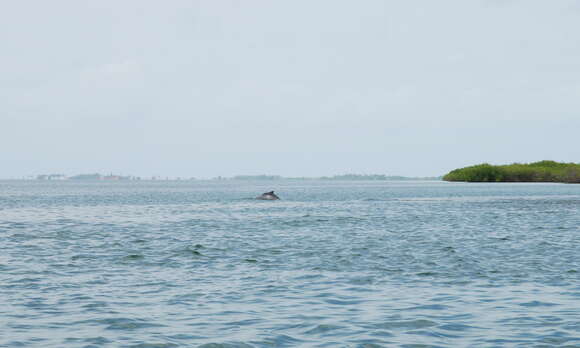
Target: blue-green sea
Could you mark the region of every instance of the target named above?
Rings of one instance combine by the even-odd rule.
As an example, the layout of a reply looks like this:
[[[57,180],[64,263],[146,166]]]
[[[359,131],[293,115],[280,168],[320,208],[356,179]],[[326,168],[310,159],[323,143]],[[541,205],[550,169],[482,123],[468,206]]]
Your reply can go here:
[[[552,184],[480,184],[402,181],[139,181],[100,182],[70,181],[0,181],[0,347],[204,347],[580,347],[580,185]],[[281,201],[260,201],[252,198],[274,189]]]

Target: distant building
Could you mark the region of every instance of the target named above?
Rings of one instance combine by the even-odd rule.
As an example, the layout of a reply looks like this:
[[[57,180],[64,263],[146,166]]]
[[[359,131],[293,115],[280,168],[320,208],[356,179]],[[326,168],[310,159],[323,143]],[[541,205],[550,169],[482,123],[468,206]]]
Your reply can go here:
[[[110,174],[111,175],[104,176],[100,178],[103,180],[121,180],[121,176],[115,175]]]
[[[95,174],[81,174],[70,177],[71,180],[104,180],[108,181],[131,180],[139,180],[139,178],[137,177],[128,176],[114,175],[115,174],[104,175],[97,173],[93,173]]]
[[[35,178],[38,180],[65,180],[68,178],[63,174],[42,174],[44,175],[39,175]]]
[[[70,177],[71,180],[102,180],[103,175],[96,173],[92,174],[81,174]]]
[[[133,180],[137,179],[135,177],[127,176],[116,175],[110,174],[111,175],[104,176],[100,179],[103,180],[111,180],[115,181],[120,180]]]

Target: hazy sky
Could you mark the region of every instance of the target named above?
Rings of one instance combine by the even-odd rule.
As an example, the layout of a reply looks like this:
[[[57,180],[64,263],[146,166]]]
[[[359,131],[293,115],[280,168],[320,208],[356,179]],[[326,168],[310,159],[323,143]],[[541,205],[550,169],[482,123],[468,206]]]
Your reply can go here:
[[[204,177],[267,173],[291,176],[313,176],[355,172],[416,176],[438,176],[454,168],[483,162],[498,163],[525,162],[546,159],[580,163],[580,0],[443,0],[285,1],[281,0],[131,1],[37,1],[0,1],[0,178],[58,172],[68,174],[93,172],[165,176]]]

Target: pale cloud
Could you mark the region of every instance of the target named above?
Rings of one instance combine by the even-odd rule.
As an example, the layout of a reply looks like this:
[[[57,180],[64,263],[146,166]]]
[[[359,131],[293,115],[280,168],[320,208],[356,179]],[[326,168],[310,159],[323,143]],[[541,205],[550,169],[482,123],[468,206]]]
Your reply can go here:
[[[141,65],[134,60],[123,60],[118,62],[113,62],[102,64],[81,70],[78,75],[80,85],[84,87],[105,88],[114,88],[116,89],[122,86],[128,87],[143,83],[143,77],[144,73]]]

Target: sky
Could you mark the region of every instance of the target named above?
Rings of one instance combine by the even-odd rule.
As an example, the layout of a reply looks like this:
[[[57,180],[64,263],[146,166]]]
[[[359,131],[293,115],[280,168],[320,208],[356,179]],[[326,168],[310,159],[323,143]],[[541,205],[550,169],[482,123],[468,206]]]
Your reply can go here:
[[[413,0],[409,1],[377,0],[354,1],[328,0],[160,1],[58,0],[50,1],[0,1],[0,179],[51,173],[113,173],[138,176],[205,177],[260,174],[291,176],[316,176],[349,173],[419,176],[438,176],[456,168],[485,162],[496,164],[545,160],[580,163],[580,2],[576,0]]]

